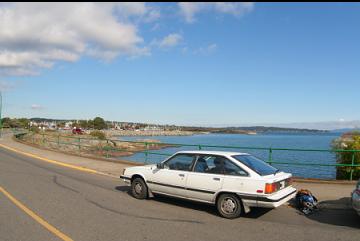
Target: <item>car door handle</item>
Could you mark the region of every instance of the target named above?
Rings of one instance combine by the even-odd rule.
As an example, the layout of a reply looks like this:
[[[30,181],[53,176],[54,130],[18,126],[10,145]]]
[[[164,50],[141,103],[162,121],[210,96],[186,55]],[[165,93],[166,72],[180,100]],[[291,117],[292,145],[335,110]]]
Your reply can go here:
[[[184,177],[186,175],[182,174],[179,174],[180,177]]]
[[[218,181],[220,181],[220,178],[213,178],[213,180]]]

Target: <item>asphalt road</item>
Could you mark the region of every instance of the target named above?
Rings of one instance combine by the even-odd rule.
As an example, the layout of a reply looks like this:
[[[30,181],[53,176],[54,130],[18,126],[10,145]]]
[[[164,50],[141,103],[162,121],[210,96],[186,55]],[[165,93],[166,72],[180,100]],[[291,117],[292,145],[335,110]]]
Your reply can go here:
[[[229,220],[218,217],[214,207],[200,204],[162,197],[148,200],[137,200],[128,195],[128,189],[120,179],[82,172],[58,166],[35,159],[29,158],[0,148],[0,186],[15,198],[55,228],[74,240],[104,241],[113,240],[234,240],[270,241],[275,240],[317,240],[360,240],[360,217],[350,210],[322,210],[308,217],[300,214],[294,209],[286,205],[274,210],[255,209],[249,214],[234,220]],[[62,240],[50,232],[13,203],[10,199],[0,192],[0,241],[23,241]]]

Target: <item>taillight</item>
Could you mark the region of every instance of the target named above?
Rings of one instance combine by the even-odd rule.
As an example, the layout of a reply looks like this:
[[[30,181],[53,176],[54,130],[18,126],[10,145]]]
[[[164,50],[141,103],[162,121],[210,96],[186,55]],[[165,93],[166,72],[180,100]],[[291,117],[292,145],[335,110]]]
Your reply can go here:
[[[277,183],[270,183],[272,184],[267,183],[265,186],[265,194],[268,194],[273,193],[277,191],[278,191],[278,187]]]

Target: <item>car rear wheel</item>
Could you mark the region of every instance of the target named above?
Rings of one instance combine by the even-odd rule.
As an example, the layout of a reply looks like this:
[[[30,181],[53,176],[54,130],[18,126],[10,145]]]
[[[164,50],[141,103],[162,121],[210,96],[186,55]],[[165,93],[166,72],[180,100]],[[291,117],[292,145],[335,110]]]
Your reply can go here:
[[[233,194],[221,194],[217,200],[216,206],[218,211],[221,216],[225,218],[232,219],[236,218],[240,216],[242,212],[242,208],[240,198]]]
[[[131,192],[133,196],[134,197],[138,199],[146,199],[148,194],[148,189],[146,184],[142,178],[136,177],[131,183]]]

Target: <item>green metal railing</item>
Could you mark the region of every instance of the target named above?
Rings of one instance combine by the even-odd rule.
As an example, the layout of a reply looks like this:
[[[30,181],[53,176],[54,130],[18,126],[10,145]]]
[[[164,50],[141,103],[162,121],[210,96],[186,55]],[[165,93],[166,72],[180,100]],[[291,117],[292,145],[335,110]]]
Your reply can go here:
[[[117,152],[132,152],[132,150],[111,145],[108,143],[113,143],[117,144],[126,143],[134,144],[143,148],[138,148],[135,153],[144,153],[144,163],[149,163],[149,155],[155,155],[167,157],[172,155],[174,153],[165,153],[156,151],[151,147],[188,147],[200,150],[212,148],[222,149],[253,150],[264,151],[268,152],[268,159],[266,162],[271,165],[276,164],[278,165],[323,167],[350,168],[349,179],[353,181],[353,174],[355,170],[360,168],[359,158],[360,160],[360,150],[351,150],[339,149],[335,150],[325,149],[307,149],[285,148],[261,147],[239,146],[213,145],[192,144],[180,143],[162,143],[142,141],[132,141],[109,139],[101,140],[97,138],[88,138],[88,137],[60,135],[48,134],[43,132],[38,134],[42,137],[37,139],[40,144],[52,143],[59,148],[62,145],[75,146],[78,152],[80,153],[88,148],[94,148],[94,145],[84,144],[85,142],[94,141],[101,142],[105,145],[98,146],[96,150],[101,152],[103,157],[107,158],[111,158],[113,157],[112,153]],[[329,163],[318,163],[296,162],[283,162],[274,160],[273,155],[275,151],[302,152],[323,152],[336,154],[337,153],[351,153],[351,164]],[[25,131],[16,133],[16,138],[23,139],[25,135],[28,135],[28,139],[35,144],[36,141],[34,137],[36,133]]]

